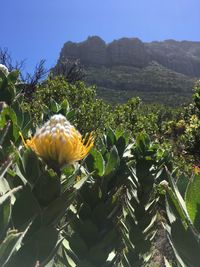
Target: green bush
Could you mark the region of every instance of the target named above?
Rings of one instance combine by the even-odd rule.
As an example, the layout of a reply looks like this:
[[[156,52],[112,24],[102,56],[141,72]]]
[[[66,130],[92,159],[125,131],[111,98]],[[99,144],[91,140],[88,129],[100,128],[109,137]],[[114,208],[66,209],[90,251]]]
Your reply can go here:
[[[82,81],[71,85],[61,77],[49,77],[39,85],[30,102],[23,98],[23,86],[16,71],[5,73],[0,70],[0,191],[0,266],[8,267],[17,266],[52,266],[109,267],[144,266],[152,259],[152,245],[156,228],[158,210],[157,205],[161,202],[159,192],[167,191],[167,210],[169,221],[167,226],[169,237],[177,257],[177,263],[194,266],[199,258],[197,236],[199,239],[198,224],[199,220],[198,209],[199,201],[198,194],[199,174],[194,175],[191,180],[184,175],[178,177],[181,172],[191,173],[190,163],[182,152],[188,146],[193,147],[198,154],[199,130],[199,119],[196,108],[192,111],[188,108],[185,112],[155,105],[143,105],[139,98],[134,98],[122,105],[112,106],[96,97],[95,87],[87,87]],[[180,237],[176,235],[176,230],[191,244],[190,253],[186,252],[187,242],[180,242]],[[168,171],[173,172],[173,166],[177,167],[174,173],[175,179],[168,175]],[[171,188],[164,182],[158,185],[164,178],[169,180]],[[93,146],[93,136],[96,143],[87,156],[88,150]],[[184,148],[178,151],[181,141]],[[52,123],[55,119],[56,113],[56,129]],[[72,124],[80,131],[84,139]],[[196,165],[195,172],[200,171]],[[84,134],[93,132],[90,136]],[[67,158],[74,159],[69,162]]]
[[[56,77],[54,78],[50,77],[38,86],[31,102],[24,102],[24,110],[28,109],[34,117],[35,123],[41,123],[43,115],[43,112],[53,109],[53,113],[57,112],[54,108],[55,103],[60,104],[66,101],[70,103],[71,112],[68,117],[68,118],[74,125],[78,126],[81,133],[86,134],[87,132],[96,131],[97,134],[104,131],[107,126],[108,128],[110,121],[111,107],[107,104],[101,100],[96,98],[96,93],[94,87],[88,87],[82,82],[77,82],[73,84],[68,83],[64,78],[60,77]]]
[[[167,227],[169,238],[173,248],[177,261],[178,266],[182,266],[184,267],[188,266],[195,267],[199,265],[200,258],[199,251],[200,247],[199,242],[199,236],[200,232],[199,225],[199,215],[200,217],[199,208],[200,196],[199,192],[200,174],[199,176],[199,169],[197,174],[193,174],[191,178],[185,177],[179,177],[176,183],[174,179],[169,173],[169,182],[170,187],[165,184],[164,187],[166,191],[166,199],[167,203],[166,207],[169,220]]]

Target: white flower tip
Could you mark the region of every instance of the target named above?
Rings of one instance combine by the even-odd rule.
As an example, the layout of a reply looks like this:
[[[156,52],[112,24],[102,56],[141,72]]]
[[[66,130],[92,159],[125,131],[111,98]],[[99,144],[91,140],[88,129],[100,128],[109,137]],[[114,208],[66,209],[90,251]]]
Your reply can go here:
[[[168,189],[169,185],[169,183],[165,180],[164,180],[160,182],[160,185],[164,187],[162,188]]]
[[[5,65],[1,64],[0,65],[0,71],[1,71],[7,76],[9,74],[9,70],[8,69]]]
[[[55,122],[53,121],[58,122],[64,122],[68,120],[65,118],[66,117],[61,114],[55,114],[57,115],[53,115],[50,119],[51,122]]]

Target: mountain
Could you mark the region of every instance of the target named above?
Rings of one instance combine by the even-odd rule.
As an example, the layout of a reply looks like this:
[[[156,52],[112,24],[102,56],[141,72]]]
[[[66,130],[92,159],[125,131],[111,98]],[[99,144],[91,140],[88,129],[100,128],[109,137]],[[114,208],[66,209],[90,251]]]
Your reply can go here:
[[[200,42],[167,40],[162,42],[152,42],[146,43],[137,38],[122,38],[107,44],[99,36],[93,36],[80,43],[66,42],[61,51],[57,64],[64,63],[67,59],[74,60],[79,59],[85,69],[87,74],[86,79],[88,84],[96,84],[98,94],[110,101],[117,102],[122,102],[133,96],[140,96],[145,102],[159,102],[174,105],[180,104],[190,99],[192,94],[192,88],[197,78],[200,78]]]

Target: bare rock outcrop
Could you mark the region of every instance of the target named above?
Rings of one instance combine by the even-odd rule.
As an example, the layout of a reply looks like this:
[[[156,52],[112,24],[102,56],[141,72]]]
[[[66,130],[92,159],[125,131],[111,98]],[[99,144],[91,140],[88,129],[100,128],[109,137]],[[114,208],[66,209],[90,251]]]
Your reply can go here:
[[[115,40],[108,44],[98,36],[91,36],[85,41],[78,43],[69,42],[65,43],[61,51],[59,60],[64,61],[66,58],[71,59],[79,59],[84,66],[105,66],[110,67],[119,65],[131,66],[141,68],[148,66],[150,62],[155,61],[167,68],[180,73],[193,77],[200,77],[200,42],[167,40],[162,42],[153,42],[145,43],[137,38],[122,38],[118,40]]]

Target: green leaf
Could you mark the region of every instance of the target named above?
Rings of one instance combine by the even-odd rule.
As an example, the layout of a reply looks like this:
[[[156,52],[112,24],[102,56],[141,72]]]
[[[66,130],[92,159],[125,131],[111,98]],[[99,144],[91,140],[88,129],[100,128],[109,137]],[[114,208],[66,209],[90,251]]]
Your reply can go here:
[[[73,187],[77,190],[79,190],[84,184],[88,179],[90,176],[91,175],[86,175],[82,178],[81,179],[81,180],[76,183],[75,183]]]
[[[97,244],[97,245],[91,247],[89,252],[88,255],[87,259],[95,265],[93,266],[102,266],[106,261],[108,257],[109,253],[109,252],[104,250],[101,246],[102,245]]]
[[[18,233],[15,231],[11,231],[13,232],[9,232],[7,236],[0,245],[0,266],[4,266],[4,264],[8,259],[10,255],[13,251],[13,248],[14,250],[16,244],[20,238],[22,234],[23,233]]]
[[[64,99],[61,103],[61,108],[65,110],[67,112],[65,112],[66,114],[69,110],[69,103],[67,99]]]
[[[46,226],[43,228],[44,227],[40,228],[36,232],[32,232],[32,234],[28,240],[23,239],[22,241],[23,245],[19,248],[15,254],[6,265],[6,267],[20,266],[21,267],[33,266],[34,267],[36,265],[36,261],[38,260],[42,266],[43,266],[52,259],[59,246],[62,240],[58,241],[58,230],[54,227],[50,226]],[[26,232],[28,233],[30,228],[28,228]]]
[[[111,128],[109,128],[107,134],[106,138],[107,136],[107,143],[108,147],[113,147],[111,146],[115,145],[116,141],[116,137],[115,134]]]
[[[150,145],[150,139],[148,135],[146,133],[142,132],[143,133],[138,134],[136,138],[136,145],[138,149],[139,149],[142,154],[146,154],[146,152]]]
[[[45,115],[49,115],[47,117],[51,116],[50,115],[50,110],[48,106],[44,104],[43,103],[42,109],[42,111]]]
[[[116,147],[118,151],[120,157],[122,157],[126,146],[126,141],[124,137],[125,136],[120,136],[116,143]]]
[[[60,220],[67,210],[67,209],[71,204],[74,199],[74,192],[65,191],[62,195],[52,202],[45,210],[43,214],[43,224],[46,225],[56,225],[59,220]]]
[[[51,99],[50,103],[50,107],[51,111],[55,112],[53,113],[57,113],[61,110],[61,106],[53,99]]]
[[[48,171],[44,171],[39,178],[35,184],[33,189],[33,193],[40,205],[44,207],[47,206],[53,201],[60,195],[61,189],[60,178],[55,174],[51,175]]]
[[[172,266],[166,258],[164,256],[165,267],[172,267]]]
[[[79,234],[80,236],[85,242],[88,247],[88,248],[94,245],[98,239],[98,236],[99,234],[97,226],[89,220],[88,220],[81,222],[79,225]]]
[[[178,253],[179,256],[186,265],[186,266],[195,267],[199,265],[200,259],[200,252],[199,254],[200,248],[199,243],[196,238],[194,233],[191,229],[190,227],[185,228],[182,223],[180,219],[177,219],[176,221],[172,223],[171,228],[171,235],[172,243],[174,247]]]
[[[14,204],[12,213],[12,217],[15,228],[19,229],[20,230],[24,230],[24,228],[27,224],[29,222],[38,214],[41,212],[40,207],[37,201],[33,195],[29,187],[27,186],[25,186],[18,196]]]
[[[47,262],[47,259],[50,260],[50,254],[52,258],[53,257],[52,252],[53,250],[55,253],[55,247],[57,251],[58,232],[59,233],[57,229],[54,227],[50,226],[46,227],[45,225],[45,227],[40,229],[36,234],[36,235],[32,237],[32,240],[36,239],[38,243],[38,249],[37,247],[38,253],[38,258],[41,263],[46,262]]]
[[[5,102],[9,105],[11,105],[14,97],[15,95],[15,93],[14,86],[12,85],[9,86],[8,84],[8,80],[6,78],[0,85],[0,102]]]
[[[7,95],[6,99],[5,99],[8,104],[11,105],[14,100],[14,99],[16,95],[16,89],[14,85],[13,84],[9,84],[7,88],[5,89],[7,89],[6,92],[6,97]]]
[[[5,178],[1,177],[0,178],[0,195],[4,195],[6,192],[10,191],[10,187],[9,184]],[[1,200],[0,202],[1,205]],[[1,196],[0,198],[1,199]]]
[[[77,267],[96,267],[96,266],[86,260],[85,260],[81,261],[81,262],[77,264]]]
[[[105,167],[105,163],[101,153],[97,150],[96,149],[92,149],[90,152],[90,153],[86,159],[86,163],[89,171],[91,172],[95,171],[95,172],[98,176],[102,176],[104,175]]]
[[[33,118],[32,120],[28,111],[24,112],[26,111],[22,110],[21,105],[19,101],[15,100],[13,104],[12,103],[12,108],[16,115],[17,119],[17,123],[21,131],[22,133],[23,131],[23,135],[26,135],[27,133],[27,127],[29,131],[28,125],[29,126],[30,126],[32,122]]]
[[[13,195],[22,189],[22,186],[17,186],[19,187],[13,188],[13,189],[8,191],[1,196],[0,199],[0,205],[8,198],[12,197]]]
[[[8,170],[12,163],[11,159],[9,159],[3,163],[0,167],[0,179],[2,179],[5,174]]]
[[[7,78],[10,82],[14,84],[14,82],[15,84],[19,76],[19,71],[18,70],[14,70],[8,74]]]
[[[1,113],[0,118],[0,128],[4,128],[3,129],[0,135],[0,145],[9,146],[11,143],[11,141],[15,142],[18,139],[19,135],[19,128],[17,124],[17,117],[15,113],[12,108],[8,107],[5,107]]]
[[[24,169],[25,174],[25,178],[27,179],[30,184],[34,185],[37,181],[40,175],[39,162],[39,160],[36,154],[30,149],[26,149],[23,155],[22,161]]]
[[[185,200],[188,213],[191,219],[198,231],[200,231],[200,195],[199,191],[200,185],[200,174],[196,175],[195,174],[193,178],[189,183],[186,191]]]
[[[88,249],[83,239],[81,239],[78,233],[73,233],[71,237],[69,239],[69,243],[70,247],[72,250],[77,255],[79,259],[84,259],[84,258],[88,251]]]
[[[11,202],[10,198],[11,197],[7,198],[3,201],[4,202],[0,204],[0,239],[1,241],[4,235],[5,235],[6,231],[8,228],[11,215]]]
[[[5,119],[8,115],[9,117],[12,121],[13,123],[17,124],[17,118],[16,114],[12,108],[8,106],[4,108],[1,114],[1,117],[2,115]]]
[[[22,126],[23,134],[27,134],[27,133],[31,126],[33,121],[33,117],[32,119],[29,113],[30,112],[23,112],[23,124]]]
[[[100,202],[100,203],[96,205],[94,209],[92,211],[92,219],[99,227],[104,224],[107,219],[108,213],[107,209],[106,208],[104,203]]]
[[[108,161],[106,165],[105,171],[105,175],[111,174],[110,173],[115,171],[119,165],[120,161],[118,153],[116,146],[115,147],[114,145],[109,153],[108,157]]]
[[[90,218],[91,218],[91,213],[92,211],[90,207],[87,203],[84,202],[81,206],[79,212],[79,218],[82,220],[86,220]]]
[[[66,114],[66,118],[69,120],[73,119],[74,118],[76,113],[74,109],[72,110],[71,110]]]
[[[176,209],[176,211],[179,215],[182,221],[192,222],[191,221],[191,220],[188,213],[186,208],[186,204],[181,195],[179,191],[172,175],[168,175],[168,177],[170,184],[172,188],[173,189],[169,188],[167,191],[167,193],[171,200],[174,206],[174,212]]]
[[[177,197],[174,193],[170,187],[167,192],[167,199],[169,206],[168,205],[169,210],[169,214],[168,215],[170,220],[170,217],[173,221],[175,219],[174,215],[177,216],[182,219],[183,222],[186,222],[188,218],[187,217],[182,206],[183,205],[180,205],[179,199]]]
[[[3,71],[1,69],[0,72],[0,78],[3,80],[7,79],[7,77]]]
[[[188,177],[185,175],[181,175],[178,179],[176,183],[177,186],[180,193],[183,198],[184,198],[185,194],[189,181]]]
[[[54,267],[55,266],[55,262],[53,258],[52,260],[48,262],[45,266],[46,267]]]

